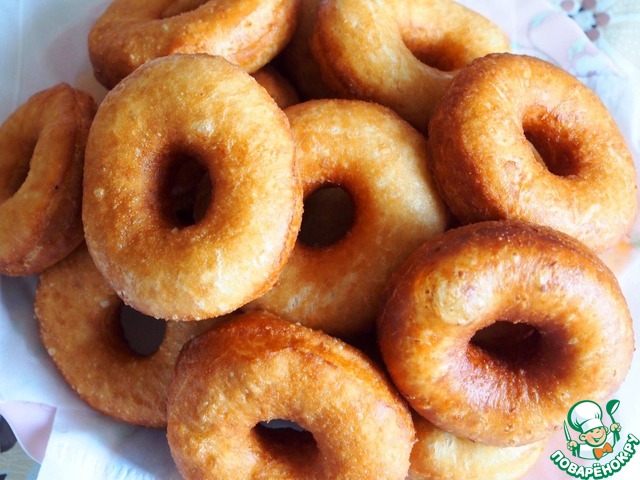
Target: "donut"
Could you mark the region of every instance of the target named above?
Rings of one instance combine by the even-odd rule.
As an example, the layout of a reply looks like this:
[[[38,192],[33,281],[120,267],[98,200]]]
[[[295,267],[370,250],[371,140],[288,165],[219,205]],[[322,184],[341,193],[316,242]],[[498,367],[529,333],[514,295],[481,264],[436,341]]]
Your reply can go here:
[[[478,480],[514,480],[522,478],[534,465],[543,453],[547,442],[541,441],[517,447],[498,447],[479,444],[451,434],[436,427],[425,419],[414,413],[413,418],[417,440],[412,449],[410,460],[411,464],[407,480],[442,480],[455,479]]]
[[[254,78],[262,87],[266,89],[269,94],[280,108],[284,109],[299,102],[300,100],[297,92],[292,84],[273,66],[269,64],[252,74]]]
[[[167,322],[161,344],[155,353],[141,356],[130,347],[124,335],[120,319],[123,303],[95,267],[86,247],[82,244],[72,253],[40,275],[35,294],[35,314],[38,322],[42,343],[63,378],[86,403],[99,412],[124,422],[149,427],[166,427],[166,403],[168,386],[178,354],[184,343],[193,336],[206,330],[222,319],[207,320],[200,322]]]
[[[475,58],[494,52],[509,51],[509,42],[502,30],[486,18],[451,0],[398,0],[391,2],[372,2],[368,0],[327,0],[319,4],[314,30],[311,35],[310,48],[322,74],[323,81],[331,88],[343,96],[368,100],[385,105],[393,109],[420,131],[425,133],[430,113],[448,86],[455,72]]]
[[[245,313],[189,341],[180,353],[169,391],[167,436],[172,455],[182,476],[187,479],[204,478],[354,479],[363,480],[405,479],[409,466],[409,457],[414,438],[414,430],[410,414],[404,402],[379,368],[358,350],[324,333],[285,321],[265,312],[255,311]],[[279,435],[265,428],[263,423],[277,420],[293,422],[304,431],[288,435]]]
[[[155,58],[178,53],[206,53],[223,57],[249,72],[253,72],[265,65],[286,45],[294,31],[298,5],[295,0],[113,0],[93,25],[88,35],[88,51],[96,79],[107,88],[111,88],[141,65]]]
[[[434,178],[447,204],[462,224],[488,220],[515,219],[548,226],[577,238],[598,253],[619,242],[630,229],[637,210],[636,172],[630,152],[610,113],[593,92],[572,75],[545,61],[524,55],[494,54],[475,61],[458,74],[432,116],[428,131]]]
[[[247,73],[222,58],[203,54],[185,55],[180,54],[156,59],[142,66],[109,93],[99,107],[89,135],[85,161],[83,207],[83,221],[87,247],[97,267],[124,302],[144,314],[162,319],[195,320],[216,317],[234,310],[271,288],[294,245],[301,219],[302,201],[301,188],[294,164],[294,146],[287,118],[263,88]],[[173,207],[167,199],[175,170],[188,162],[201,163],[212,185],[211,202],[199,221],[185,226],[175,218]]]
[[[429,175],[426,139],[391,110],[383,106],[356,100],[325,99],[305,102],[286,109],[296,146],[296,158],[305,199],[302,228],[290,258],[280,274],[274,288],[244,307],[268,310],[285,319],[344,338],[360,335],[375,329],[375,319],[384,287],[392,272],[425,240],[443,232],[447,222],[447,212]],[[345,234],[332,242],[315,244],[306,227],[312,196],[323,191],[330,191],[329,187],[342,189],[353,204],[354,214]],[[341,211],[340,204],[328,197],[329,209]]]
[[[0,274],[15,276],[36,274],[68,255],[82,241],[83,233],[81,218],[82,174],[85,146],[90,125],[96,110],[95,102],[91,96],[66,84],[61,83],[33,95],[13,112],[0,126]]]
[[[394,383],[416,412],[439,428],[472,441],[495,446],[518,446],[542,440],[559,428],[569,408],[583,398],[604,399],[620,385],[630,365],[634,344],[632,322],[626,302],[614,275],[592,251],[574,238],[550,228],[516,221],[488,221],[452,229],[421,246],[393,276],[378,319],[378,337],[382,357]],[[503,349],[488,347],[474,338],[477,332],[497,323],[531,327],[531,334],[517,348]]]
[[[296,28],[292,38],[275,60],[277,64],[294,85],[296,89],[304,100],[328,98],[334,98],[338,95],[322,80],[322,73],[311,51],[309,43],[315,23],[317,7],[321,0],[300,0]]]

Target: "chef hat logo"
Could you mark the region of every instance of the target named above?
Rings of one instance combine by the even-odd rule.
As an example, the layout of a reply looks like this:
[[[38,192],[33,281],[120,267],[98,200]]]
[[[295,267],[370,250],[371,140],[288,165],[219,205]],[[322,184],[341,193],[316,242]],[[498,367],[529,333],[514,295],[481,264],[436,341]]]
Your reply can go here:
[[[590,400],[585,400],[575,404],[568,413],[568,423],[573,429],[584,434],[595,428],[600,428],[604,427],[602,420],[602,409],[597,403]]]

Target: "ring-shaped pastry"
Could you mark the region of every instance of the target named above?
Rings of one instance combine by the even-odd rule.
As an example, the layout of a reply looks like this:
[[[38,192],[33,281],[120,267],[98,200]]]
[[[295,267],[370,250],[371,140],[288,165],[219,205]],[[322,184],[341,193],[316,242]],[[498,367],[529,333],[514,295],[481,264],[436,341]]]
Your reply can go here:
[[[305,244],[300,235],[289,260],[283,269],[274,287],[246,307],[268,310],[288,320],[344,338],[351,337],[375,330],[375,319],[384,287],[393,271],[424,241],[443,232],[447,224],[447,210],[440,198],[428,170],[427,144],[425,138],[390,109],[376,104],[355,100],[310,100],[286,109],[296,145],[296,158],[305,198],[328,186],[342,188],[353,202],[353,221],[344,236],[327,245],[319,246]]]
[[[166,427],[166,403],[169,384],[178,354],[186,341],[222,320],[218,319],[196,322],[166,322],[163,339],[156,351],[148,355],[140,355],[130,347],[124,335],[120,320],[123,303],[96,268],[85,246],[81,245],[66,258],[44,271],[40,276],[35,297],[35,312],[43,345],[66,382],[89,406],[106,415],[128,423],[150,427]]]
[[[477,60],[457,75],[442,101],[435,110],[429,125],[429,143],[434,177],[445,200],[456,218],[463,223],[491,220],[514,219],[548,226],[573,236],[599,252],[615,245],[629,232],[637,211],[637,188],[636,171],[631,154],[612,116],[593,91],[570,74],[545,61],[524,55],[494,54]]]
[[[286,44],[292,35],[295,27],[298,4],[295,0],[114,0],[92,26],[88,40],[89,55],[98,81],[110,89],[139,66],[155,58],[178,53],[205,53],[220,56],[250,72],[255,71],[269,62]]]
[[[490,53],[510,51],[509,41],[503,31],[487,18],[451,0],[397,0],[389,2],[375,2],[368,0],[329,0],[320,3],[310,43],[311,50],[327,85],[343,96],[368,100],[390,107],[422,132],[426,132],[428,120],[432,110],[445,91],[456,71],[468,64],[472,60]]]
[[[82,181],[84,152],[90,125],[96,110],[95,102],[89,94],[75,89],[67,84],[59,84],[33,95],[5,120],[0,129],[0,274],[11,275],[31,275],[39,272],[66,256],[78,246],[83,237],[81,218]]]
[[[457,436],[490,445],[503,446],[522,445],[543,439],[560,428],[570,406],[583,398],[604,399],[620,385],[630,365],[634,344],[632,321],[625,299],[613,274],[593,252],[572,237],[545,227],[515,222],[483,222],[454,229],[420,247],[395,275],[379,318],[379,341],[383,359],[396,386],[418,413],[440,428]],[[509,354],[501,354],[474,343],[476,333],[497,322],[529,325],[534,331],[523,347]]]
[[[370,480],[404,480],[409,467],[409,457],[414,440],[414,429],[408,408],[381,370],[358,350],[324,333],[285,321],[273,315],[257,311],[247,313],[208,331],[186,344],[179,357],[169,393],[167,435],[172,454],[180,472],[185,478],[292,479],[304,478]],[[293,422],[306,431],[294,436],[293,443],[272,441],[274,432],[269,435],[259,423],[286,420]]]
[[[211,318],[233,311],[266,291],[275,281],[293,246],[300,224],[302,205],[301,189],[295,168],[293,143],[287,118],[264,89],[247,73],[223,59],[206,55],[174,55],[152,61],[142,66],[110,92],[100,106],[90,132],[86,154],[84,182],[83,217],[87,246],[98,268],[121,298],[136,310],[157,318],[186,320]],[[193,159],[204,166],[212,185],[211,202],[197,223],[180,228],[167,202],[166,187],[176,166]]]

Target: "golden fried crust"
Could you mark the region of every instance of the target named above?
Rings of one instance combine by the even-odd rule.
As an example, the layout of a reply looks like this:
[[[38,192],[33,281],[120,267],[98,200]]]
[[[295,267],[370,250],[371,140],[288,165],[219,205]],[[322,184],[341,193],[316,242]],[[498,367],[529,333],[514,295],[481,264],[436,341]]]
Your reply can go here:
[[[415,413],[413,417],[417,441],[413,448],[410,459],[411,465],[407,480],[438,480],[455,479],[478,480],[517,480],[532,468],[543,452],[547,442],[542,441],[516,447],[496,447],[479,444],[453,435],[438,428]]]
[[[168,438],[174,460],[184,478],[223,478],[246,479],[252,478],[387,479],[404,479],[409,467],[409,457],[414,438],[414,431],[409,411],[400,397],[376,366],[356,349],[323,333],[290,323],[264,312],[251,312],[210,331],[188,343],[180,354],[170,389],[168,408]],[[260,421],[283,419],[295,422],[313,435],[315,446],[301,454],[294,444],[289,451],[274,452],[264,445],[255,427]]]
[[[178,354],[184,343],[193,336],[204,331],[221,320],[197,322],[167,322],[163,341],[156,352],[145,357],[132,351],[125,339],[120,322],[120,310],[123,304],[95,267],[85,246],[81,245],[69,256],[43,272],[39,280],[35,297],[35,314],[38,321],[42,343],[65,380],[81,398],[97,411],[126,422],[149,427],[162,427],[166,425],[166,401],[168,386]]]
[[[531,57],[509,54],[496,54],[477,60],[459,74],[434,113],[429,126],[429,138],[434,177],[446,201],[457,218],[464,223],[486,220],[518,219],[549,226],[574,236],[598,252],[613,246],[629,231],[636,213],[636,172],[631,155],[612,117],[594,93],[573,76],[549,63]]]
[[[66,84],[60,84],[35,94],[6,119],[0,128],[0,273],[7,275],[28,275],[38,273],[70,253],[82,240],[81,207],[84,152],[90,125],[96,110],[95,102],[89,95]]]
[[[336,185],[347,191],[354,203],[355,217],[352,227],[343,238],[325,247],[312,247],[298,241],[274,288],[248,306],[273,312],[286,319],[342,337],[348,337],[373,330],[381,294],[391,273],[425,240],[443,232],[447,221],[447,213],[430,177],[427,165],[427,147],[425,138],[388,108],[356,100],[314,100],[286,109],[296,144],[296,156],[305,197],[326,185]]]
[[[252,75],[261,86],[266,89],[269,94],[280,108],[284,109],[300,102],[299,97],[297,92],[291,83],[272,65],[267,65],[256,72],[255,71]]]
[[[295,242],[301,219],[302,197],[294,162],[294,146],[286,116],[250,75],[221,58],[204,55],[176,55],[155,60],[141,67],[109,93],[99,108],[88,140],[84,181],[83,217],[87,246],[98,268],[123,300],[137,310],[157,318],[190,320],[215,317],[232,311],[265,292],[275,281]],[[162,189],[171,162],[179,162],[184,158],[194,158],[206,167],[213,187],[212,202],[197,223],[181,228],[166,213]]]
[[[288,42],[295,28],[298,2],[294,0],[184,0],[180,1],[164,0],[114,0],[93,25],[88,38],[89,54],[97,80],[108,88],[112,88],[121,80],[141,65],[152,59],[177,53],[205,53],[220,56],[250,72],[255,71],[269,62]]]
[[[558,429],[571,405],[584,398],[603,399],[620,385],[629,367],[633,349],[632,321],[623,295],[613,274],[588,248],[571,237],[544,227],[515,222],[483,222],[452,230],[419,248],[393,278],[379,318],[379,339],[382,356],[395,383],[415,410],[437,426],[458,436],[491,445],[516,446],[539,440]],[[528,324],[539,332],[539,341],[530,354],[507,358],[496,356],[470,342],[474,334],[497,321]]]
[[[367,0],[328,0],[320,3],[314,30],[311,36],[310,48],[327,84],[344,96],[373,101],[390,107],[422,132],[426,132],[429,116],[436,103],[440,99],[455,73],[473,59],[494,52],[509,52],[509,42],[504,33],[488,19],[450,0],[399,0],[381,3]]]

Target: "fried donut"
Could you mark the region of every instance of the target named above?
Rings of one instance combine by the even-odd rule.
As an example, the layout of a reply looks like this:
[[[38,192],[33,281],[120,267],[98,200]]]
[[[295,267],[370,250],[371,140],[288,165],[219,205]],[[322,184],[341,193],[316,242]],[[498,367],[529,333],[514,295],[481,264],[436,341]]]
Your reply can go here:
[[[503,31],[486,18],[451,0],[398,0],[390,2],[372,2],[368,0],[328,0],[320,3],[314,30],[311,36],[310,48],[327,84],[341,95],[373,101],[390,107],[422,132],[426,132],[429,115],[449,84],[456,71],[474,59],[492,52],[509,51],[509,42]]]
[[[96,110],[95,102],[88,94],[63,83],[35,94],[10,115],[0,127],[0,274],[19,276],[38,273],[70,253],[82,240],[81,206],[84,151],[90,125]]]
[[[291,256],[272,290],[245,307],[268,310],[286,319],[342,337],[351,337],[375,329],[375,319],[384,287],[392,272],[425,240],[443,232],[447,221],[447,213],[428,173],[426,139],[387,107],[355,100],[334,100],[309,101],[286,109],[296,145],[296,158],[305,196],[309,199],[312,194],[327,186],[337,186],[345,190],[354,204],[354,222],[343,237],[328,245],[316,246],[302,241],[302,230]]]
[[[333,98],[337,96],[322,79],[322,73],[311,51],[309,43],[314,27],[319,0],[300,0],[296,29],[290,41],[275,60],[277,64],[292,82],[299,93],[304,100],[327,98]]]
[[[187,340],[221,320],[210,320],[199,322],[166,322],[164,339],[156,352],[146,356],[135,353],[125,339],[120,322],[120,313],[123,303],[95,267],[85,246],[81,245],[70,255],[41,274],[35,294],[35,313],[38,321],[42,343],[65,380],[84,401],[99,412],[129,423],[151,427],[162,427],[166,425],[166,402],[168,386],[179,351]]]
[[[444,198],[456,217],[464,224],[484,220],[517,219],[552,227],[577,238],[596,251],[602,251],[616,244],[630,229],[636,214],[636,172],[631,155],[612,117],[595,94],[577,79],[558,67],[539,59],[522,55],[496,54],[477,60],[458,75],[434,113],[429,126],[429,140],[434,177]]]
[[[186,478],[266,478],[295,479],[299,478],[377,480],[389,479],[404,480],[409,467],[409,456],[414,440],[414,430],[410,414],[404,402],[375,364],[356,349],[324,333],[284,321],[268,313],[255,311],[246,313],[195,338],[186,344],[179,356],[169,394],[167,435],[172,454],[180,472]],[[294,436],[293,442],[272,442],[259,423],[285,419],[294,422],[306,431]]]
[[[261,86],[266,89],[269,94],[280,108],[283,109],[300,102],[299,97],[297,92],[291,83],[272,65],[267,65],[252,74],[252,75]]]
[[[454,229],[420,247],[394,276],[380,314],[378,334],[382,356],[394,382],[415,410],[438,427],[460,437],[490,445],[517,446],[540,440],[559,428],[570,406],[584,398],[603,399],[620,385],[629,367],[634,346],[632,322],[626,302],[614,275],[594,253],[574,238],[546,227],[506,221],[477,223]],[[474,334],[497,322],[529,325],[533,332],[518,350],[509,354],[475,345]]]
[[[477,480],[516,480],[525,475],[534,465],[545,449],[547,441],[541,441],[518,447],[497,447],[484,445],[457,437],[436,427],[415,413],[413,417],[417,440],[412,449],[410,460],[411,464],[407,480],[445,480],[454,479]]]
[[[298,5],[296,0],[114,0],[91,28],[88,39],[89,54],[96,79],[106,87],[110,89],[141,65],[155,58],[178,53],[206,53],[220,56],[250,72],[254,72],[269,62],[286,44],[293,34]]]
[[[294,146],[286,116],[250,75],[223,59],[202,54],[163,57],[143,65],[109,93],[99,108],[89,136],[85,161],[83,217],[87,246],[98,268],[121,298],[136,310],[156,318],[189,320],[215,317],[232,311],[263,293],[273,285],[294,244],[301,220],[302,194],[294,163]],[[205,167],[212,185],[212,200],[202,218],[192,225],[182,226],[174,216],[165,194],[175,167],[189,161],[197,161]]]

